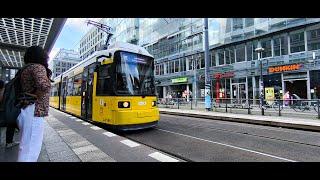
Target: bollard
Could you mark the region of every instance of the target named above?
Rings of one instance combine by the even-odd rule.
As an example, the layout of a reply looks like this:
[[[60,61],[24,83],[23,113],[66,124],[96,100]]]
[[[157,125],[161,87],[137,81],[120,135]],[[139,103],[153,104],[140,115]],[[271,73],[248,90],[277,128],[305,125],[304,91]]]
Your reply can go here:
[[[178,110],[179,108],[179,103],[180,99],[178,97]]]
[[[281,107],[280,104],[280,100],[278,100],[278,109],[279,107],[278,112],[279,114],[277,115],[281,116],[281,112],[280,107]]]
[[[226,100],[226,113],[227,111],[227,98]]]
[[[320,115],[319,108],[320,103],[318,102],[320,102],[318,98],[317,106],[318,110],[318,119],[320,119]]]
[[[248,114],[251,114],[250,109],[250,98],[248,101]]]

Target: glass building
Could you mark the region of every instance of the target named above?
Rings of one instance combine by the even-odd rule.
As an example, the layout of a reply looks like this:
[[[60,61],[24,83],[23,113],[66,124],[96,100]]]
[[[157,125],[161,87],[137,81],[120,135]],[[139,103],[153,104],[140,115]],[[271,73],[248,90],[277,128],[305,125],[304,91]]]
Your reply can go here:
[[[209,18],[209,54],[212,98],[241,98],[258,99],[260,86],[260,62],[255,51],[259,42],[264,49],[261,57],[264,86],[282,94],[287,91],[296,94],[302,98],[319,98],[318,94],[320,70],[320,18]],[[199,98],[204,97],[204,71],[205,67],[203,41],[203,19],[199,18],[107,18],[100,20],[114,29],[114,34],[111,41],[124,41],[140,45],[146,48],[155,58],[155,71],[156,81],[162,82],[156,86],[159,97],[166,97],[169,93],[174,97],[179,93],[185,92],[192,93],[194,97]]]
[[[51,68],[52,72],[52,76],[51,79],[53,79],[58,76],[62,73],[69,69],[76,64],[82,60],[79,57],[79,53],[74,50],[64,49],[63,48],[59,50],[52,60],[50,60],[48,64],[50,70]]]

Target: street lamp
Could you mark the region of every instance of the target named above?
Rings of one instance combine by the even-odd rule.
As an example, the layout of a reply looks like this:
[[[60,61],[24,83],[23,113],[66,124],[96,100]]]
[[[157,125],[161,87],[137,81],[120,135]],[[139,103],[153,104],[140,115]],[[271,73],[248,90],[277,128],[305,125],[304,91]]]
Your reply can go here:
[[[256,49],[255,48],[255,52],[259,53],[258,54],[258,59],[260,62],[260,81],[261,85],[260,92],[260,102],[261,110],[261,114],[264,115],[264,107],[263,109],[264,105],[263,107],[264,103],[263,99],[264,97],[264,85],[263,81],[262,66],[261,53],[266,49],[262,48],[260,41],[259,43],[258,41],[258,45]]]

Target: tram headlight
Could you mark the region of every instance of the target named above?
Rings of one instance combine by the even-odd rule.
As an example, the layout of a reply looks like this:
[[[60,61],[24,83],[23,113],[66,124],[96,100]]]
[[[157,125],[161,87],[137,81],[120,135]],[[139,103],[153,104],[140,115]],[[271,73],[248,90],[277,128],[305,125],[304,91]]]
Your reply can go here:
[[[152,107],[156,106],[156,101],[152,101]]]
[[[118,108],[130,108],[130,102],[126,101],[124,102],[118,102]]]

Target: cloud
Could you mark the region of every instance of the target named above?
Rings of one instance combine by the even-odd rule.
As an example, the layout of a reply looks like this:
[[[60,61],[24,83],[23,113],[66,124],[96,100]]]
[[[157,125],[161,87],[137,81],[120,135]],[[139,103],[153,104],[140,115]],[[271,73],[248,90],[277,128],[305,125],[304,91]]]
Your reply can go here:
[[[97,22],[102,18],[68,18],[66,24],[67,27],[73,28],[81,32],[85,33],[89,31],[93,26],[89,25],[87,25],[85,21],[88,20],[92,20]]]

